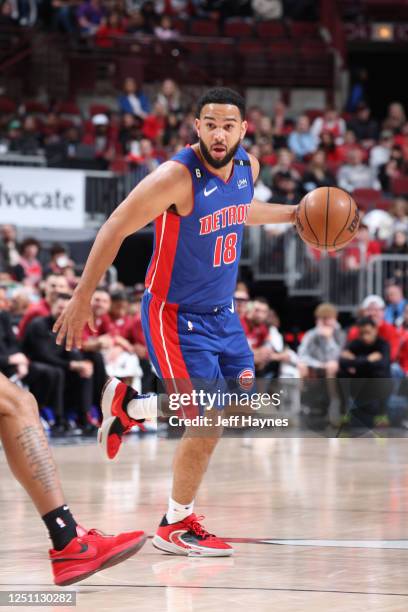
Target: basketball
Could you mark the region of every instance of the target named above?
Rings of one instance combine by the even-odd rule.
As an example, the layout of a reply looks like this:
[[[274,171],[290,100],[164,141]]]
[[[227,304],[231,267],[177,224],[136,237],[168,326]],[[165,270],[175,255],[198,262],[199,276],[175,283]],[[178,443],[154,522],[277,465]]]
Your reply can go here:
[[[352,197],[344,190],[334,187],[320,187],[305,195],[299,205],[296,217],[296,226],[301,239],[310,246],[325,251],[331,251],[343,248],[353,239],[358,229],[360,221],[360,215],[356,204]]]

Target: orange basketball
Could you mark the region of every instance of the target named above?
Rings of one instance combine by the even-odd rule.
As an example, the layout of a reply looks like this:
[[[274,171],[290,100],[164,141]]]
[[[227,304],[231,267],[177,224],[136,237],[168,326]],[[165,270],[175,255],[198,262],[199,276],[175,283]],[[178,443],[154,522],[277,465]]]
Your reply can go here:
[[[298,206],[296,218],[296,226],[301,239],[312,247],[328,251],[340,249],[347,245],[354,237],[358,229],[360,221],[360,215],[356,203],[346,191],[333,187],[320,187],[306,194]]]

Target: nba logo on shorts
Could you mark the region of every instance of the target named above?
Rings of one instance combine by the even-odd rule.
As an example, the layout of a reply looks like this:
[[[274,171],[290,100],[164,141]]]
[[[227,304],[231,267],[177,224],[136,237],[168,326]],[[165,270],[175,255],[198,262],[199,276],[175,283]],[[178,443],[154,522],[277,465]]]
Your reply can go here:
[[[247,391],[251,389],[254,383],[254,374],[253,370],[248,368],[241,371],[237,378],[238,383],[241,388],[245,391]]]

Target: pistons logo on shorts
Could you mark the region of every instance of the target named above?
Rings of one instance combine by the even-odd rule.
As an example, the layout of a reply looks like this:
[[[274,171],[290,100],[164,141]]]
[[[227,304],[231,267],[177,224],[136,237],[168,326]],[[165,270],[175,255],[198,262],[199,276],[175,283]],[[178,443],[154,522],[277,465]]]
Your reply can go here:
[[[248,368],[241,371],[237,378],[238,383],[241,389],[247,391],[251,389],[254,383],[254,374],[253,370]]]

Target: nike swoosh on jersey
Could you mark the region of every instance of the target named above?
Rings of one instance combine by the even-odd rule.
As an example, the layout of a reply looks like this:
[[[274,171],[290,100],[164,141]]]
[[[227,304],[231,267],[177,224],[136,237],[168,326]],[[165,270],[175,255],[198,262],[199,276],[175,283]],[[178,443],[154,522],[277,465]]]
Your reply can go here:
[[[208,191],[206,190],[208,189],[204,188],[204,193],[205,197],[207,197],[209,196],[219,188],[216,185],[215,187]]]

